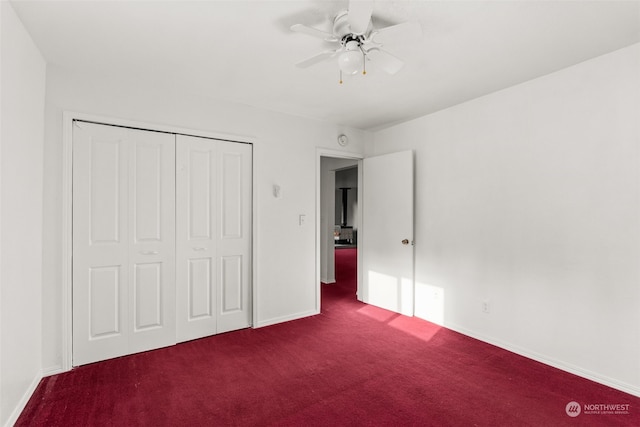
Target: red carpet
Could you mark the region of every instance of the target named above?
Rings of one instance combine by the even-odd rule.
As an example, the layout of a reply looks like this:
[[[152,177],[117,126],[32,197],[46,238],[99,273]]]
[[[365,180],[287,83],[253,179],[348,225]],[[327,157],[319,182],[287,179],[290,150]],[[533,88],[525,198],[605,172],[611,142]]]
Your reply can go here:
[[[76,368],[70,372],[43,379],[18,421],[19,426],[450,426],[640,426],[640,399],[530,360],[415,318],[408,318],[357,302],[355,298],[355,249],[336,250],[338,284],[322,285],[323,309],[320,315],[260,329],[250,329],[219,335],[166,348]],[[581,413],[576,417],[567,416],[566,407],[571,400],[583,405],[620,405],[628,414]]]

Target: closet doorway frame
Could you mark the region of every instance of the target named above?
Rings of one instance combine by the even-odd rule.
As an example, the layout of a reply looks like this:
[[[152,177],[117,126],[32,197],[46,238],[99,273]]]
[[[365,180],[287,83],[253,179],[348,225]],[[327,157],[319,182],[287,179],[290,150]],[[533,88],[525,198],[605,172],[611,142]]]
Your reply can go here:
[[[72,234],[73,220],[72,215],[73,199],[72,195],[73,151],[73,122],[77,120],[115,126],[134,128],[145,130],[207,138],[232,142],[250,144],[255,147],[257,139],[250,136],[198,130],[173,126],[77,112],[65,110],[63,114],[62,165],[62,202],[63,206],[62,217],[62,299],[61,303],[62,323],[62,373],[72,369],[73,342],[72,337],[73,324],[72,315]],[[256,201],[255,155],[252,149],[251,181],[252,185],[251,234],[251,298],[252,328],[256,323],[258,316],[257,297],[256,252],[257,248],[256,239],[257,234]]]

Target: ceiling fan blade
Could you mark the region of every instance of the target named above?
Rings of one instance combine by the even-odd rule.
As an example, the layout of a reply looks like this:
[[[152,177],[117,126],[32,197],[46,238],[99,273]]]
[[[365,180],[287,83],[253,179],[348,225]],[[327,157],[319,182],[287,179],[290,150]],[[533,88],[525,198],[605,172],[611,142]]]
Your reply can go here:
[[[368,28],[370,23],[373,10],[373,0],[350,0],[348,11],[348,19],[351,30],[354,34],[364,34]]]
[[[328,59],[334,57],[340,49],[333,51],[325,51],[311,57],[296,64],[296,66],[302,68],[306,68]]]
[[[366,52],[367,57],[375,67],[379,68],[392,75],[397,73],[404,66],[404,62],[398,58],[387,52],[378,48],[373,48]]]
[[[370,38],[375,42],[381,44],[406,42],[412,40],[422,38],[422,29],[419,23],[411,22],[403,23],[383,28],[373,31]]]
[[[292,31],[309,35],[315,37],[320,38],[326,41],[332,42],[339,41],[333,34],[322,31],[302,24],[296,24],[289,27]]]

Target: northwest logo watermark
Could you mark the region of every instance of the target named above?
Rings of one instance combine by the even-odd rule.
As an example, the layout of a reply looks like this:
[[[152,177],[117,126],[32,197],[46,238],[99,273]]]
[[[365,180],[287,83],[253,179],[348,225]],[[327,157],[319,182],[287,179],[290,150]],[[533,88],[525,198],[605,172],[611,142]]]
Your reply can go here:
[[[596,404],[592,403],[588,404],[581,404],[572,400],[566,405],[565,410],[566,414],[571,417],[576,417],[581,414],[590,415],[626,415],[630,414],[630,404],[619,403],[615,404],[601,404],[603,403]]]
[[[570,402],[566,405],[565,410],[568,416],[573,417],[577,417],[581,412],[581,408],[580,404],[574,401],[573,401],[571,402]]]

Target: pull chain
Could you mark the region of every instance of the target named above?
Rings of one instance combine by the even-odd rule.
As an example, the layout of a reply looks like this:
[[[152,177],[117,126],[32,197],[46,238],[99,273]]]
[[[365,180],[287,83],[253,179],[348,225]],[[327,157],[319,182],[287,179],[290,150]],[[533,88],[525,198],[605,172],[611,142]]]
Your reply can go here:
[[[365,75],[367,74],[366,69],[366,55],[363,49],[361,47],[361,50],[363,54],[363,70],[362,74]]]
[[[342,70],[340,70],[340,77],[339,84],[343,84],[342,74]]]

